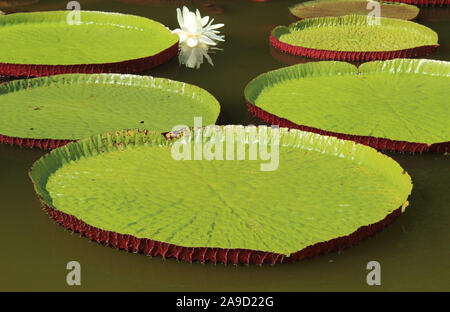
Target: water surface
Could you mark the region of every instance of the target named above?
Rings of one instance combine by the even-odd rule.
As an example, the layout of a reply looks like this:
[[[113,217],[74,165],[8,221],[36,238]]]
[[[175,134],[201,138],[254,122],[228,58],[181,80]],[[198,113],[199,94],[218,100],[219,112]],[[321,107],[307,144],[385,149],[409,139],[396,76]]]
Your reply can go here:
[[[414,156],[390,153],[412,176],[414,186],[408,210],[391,225],[378,234],[343,252],[334,253],[299,262],[274,266],[245,266],[239,267],[196,263],[192,264],[132,254],[105,247],[73,234],[54,224],[41,209],[27,174],[30,167],[45,152],[0,145],[0,226],[1,230],[0,290],[54,291],[58,290],[151,291],[318,291],[328,290],[347,291],[389,291],[450,290],[450,227],[450,194],[449,190],[450,170],[448,157],[439,155]],[[226,42],[219,46],[225,50],[213,55],[214,67],[204,63],[198,71],[181,67],[175,59],[147,73],[195,84],[210,91],[221,102],[222,110],[218,123],[223,124],[256,124],[257,120],[248,113],[243,95],[244,86],[258,74],[288,65],[312,60],[282,54],[269,46],[268,35],[274,26],[295,21],[287,9],[295,0],[275,0],[268,2],[253,2],[248,0],[208,1],[214,5],[209,13],[203,5],[206,1],[112,1],[91,0],[81,1],[82,9],[119,12],[140,15],[161,21],[172,29],[177,27],[175,8],[184,2],[192,9],[196,7],[225,25]],[[428,8],[422,10],[418,22],[432,28],[439,33],[441,47],[430,58],[450,61],[450,10],[446,8]],[[66,285],[66,263],[72,260],[80,261],[82,270],[82,286],[73,288]],[[38,3],[9,9],[11,11],[36,11],[65,9],[67,1],[52,1],[42,0]],[[372,260],[380,261],[382,274],[382,285],[369,287],[366,283],[366,263]]]

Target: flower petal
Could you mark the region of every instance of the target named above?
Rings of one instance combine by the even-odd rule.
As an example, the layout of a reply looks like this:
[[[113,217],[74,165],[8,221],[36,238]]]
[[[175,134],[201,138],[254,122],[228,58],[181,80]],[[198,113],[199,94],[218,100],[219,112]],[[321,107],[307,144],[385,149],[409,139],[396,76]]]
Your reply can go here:
[[[207,28],[210,30],[212,30],[217,29],[222,27],[225,25],[222,23],[218,24],[211,25]]]
[[[189,12],[184,21],[184,30],[194,35],[199,33],[201,30],[201,25],[198,24],[197,21],[195,14],[191,12]]]
[[[201,25],[201,21],[202,19],[200,13],[198,9],[196,9],[196,12],[195,12],[197,20],[200,22]]]
[[[181,44],[182,43],[187,40],[188,37],[186,33],[185,32],[180,30],[181,31],[174,32],[176,31],[172,32],[175,33],[179,36],[179,40]]]
[[[224,37],[225,36],[221,35],[220,36],[214,33],[206,32],[201,35],[209,38],[213,40],[220,41],[224,41]]]
[[[199,41],[208,45],[217,45],[215,44],[217,43],[208,37],[203,35],[199,37]]]
[[[190,47],[196,47],[198,45],[199,41],[198,39],[193,37],[189,37],[186,41],[186,44]]]
[[[190,13],[189,9],[185,6],[183,6],[183,18],[187,18],[185,17]]]
[[[177,19],[180,27],[182,28],[184,23],[182,13],[180,8],[178,8],[176,9],[177,13]]]
[[[209,20],[209,16],[206,16],[202,18],[201,21],[201,22],[203,28],[206,24],[207,26],[207,24]]]
[[[207,50],[206,50],[203,55],[204,55],[208,62],[211,66],[214,66],[212,59],[207,52]]]

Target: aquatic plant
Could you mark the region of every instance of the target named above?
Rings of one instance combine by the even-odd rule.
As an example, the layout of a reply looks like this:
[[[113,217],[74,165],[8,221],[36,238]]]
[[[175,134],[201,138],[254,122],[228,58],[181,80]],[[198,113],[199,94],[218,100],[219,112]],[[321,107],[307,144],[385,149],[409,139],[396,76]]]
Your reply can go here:
[[[366,16],[348,15],[339,17],[324,17],[307,19],[294,23],[289,26],[277,26],[271,33],[270,39],[273,46],[287,53],[309,57],[323,59],[355,61],[363,61],[410,57],[416,57],[434,52],[438,46],[438,36],[434,31],[422,25],[408,21],[388,18],[379,18],[379,24],[371,25]]]
[[[402,213],[408,204],[407,199],[412,187],[410,177],[395,161],[371,148],[353,142],[296,130],[259,127],[260,139],[255,140],[252,134],[256,127],[222,126],[226,140],[220,140],[214,136],[206,136],[204,130],[186,139],[186,135],[165,136],[147,131],[122,131],[100,135],[64,146],[51,152],[35,163],[30,173],[36,191],[50,217],[59,224],[92,240],[116,248],[147,255],[189,261],[241,264],[271,264],[307,258],[323,253],[346,248],[379,231]],[[224,159],[177,160],[173,156],[173,148],[187,147],[190,142]],[[260,165],[267,161],[262,159],[250,160],[251,150],[256,147],[278,150],[279,166],[275,171],[261,171]],[[245,145],[245,159],[226,160],[229,145],[235,147]]]
[[[126,128],[152,129],[163,132],[171,131],[175,125],[193,126],[194,117],[202,117],[205,123],[214,124],[219,114],[219,103],[210,93],[198,87],[185,83],[162,78],[143,76],[112,74],[70,74],[48,77],[44,77],[8,82],[0,85],[0,142],[15,145],[44,148],[55,148],[69,142],[100,133]]]
[[[50,11],[48,12],[18,13],[4,15],[0,21],[0,75],[25,77],[72,73],[134,73],[150,69],[167,61],[175,56],[178,51],[178,36],[174,35],[161,23],[142,17],[117,13],[80,11],[80,25],[74,25],[68,22],[68,14],[72,11]]]
[[[217,41],[224,41],[224,36],[220,35],[218,29],[224,26],[224,24],[212,24],[214,19],[209,20],[209,16],[201,17],[199,10],[194,13],[184,6],[182,10],[177,7],[177,17],[180,27],[172,31],[174,33],[178,35],[180,39],[180,44],[185,44],[192,48],[197,46],[200,44],[204,44],[209,46],[213,46],[217,44]]]
[[[172,31],[180,37],[179,58],[180,63],[185,65],[190,68],[199,68],[205,57],[212,66],[213,63],[209,53],[211,49],[216,49],[217,41],[224,41],[224,36],[217,30],[225,25],[223,24],[212,24],[214,19],[209,20],[209,16],[201,17],[199,10],[194,13],[184,6],[182,9],[177,8],[177,17],[180,27]]]
[[[419,12],[419,8],[415,6],[401,3],[397,3],[382,1],[354,0],[314,0],[300,3],[290,7],[289,10],[295,16],[302,19],[309,18],[332,16],[357,15],[367,15],[371,13],[373,9],[370,3],[374,3],[379,5],[379,9],[380,17],[396,18],[410,20],[416,18]]]
[[[329,61],[300,64],[264,73],[250,82],[245,89],[245,94],[250,110],[259,118],[266,122],[284,127],[296,128],[317,133],[356,141],[381,150],[404,151],[419,153],[427,151],[445,153],[450,150],[450,130],[447,125],[449,117],[448,102],[448,88],[450,77],[450,63],[444,61],[398,59],[386,61],[380,61],[365,63],[358,68],[350,63]]]

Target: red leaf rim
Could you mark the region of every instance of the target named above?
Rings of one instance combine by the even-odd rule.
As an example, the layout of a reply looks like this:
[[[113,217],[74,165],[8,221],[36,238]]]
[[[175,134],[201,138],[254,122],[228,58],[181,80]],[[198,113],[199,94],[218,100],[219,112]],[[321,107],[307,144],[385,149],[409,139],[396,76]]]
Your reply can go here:
[[[312,58],[316,59],[329,60],[351,61],[355,62],[366,61],[385,60],[399,58],[412,58],[427,55],[433,53],[439,46],[439,44],[422,46],[407,49],[388,51],[345,51],[323,50],[291,45],[280,41],[274,36],[270,34],[270,43],[277,49],[289,54]]]
[[[86,237],[91,240],[107,246],[133,253],[143,254],[149,256],[160,256],[165,259],[168,258],[174,258],[179,261],[185,261],[191,263],[195,261],[203,263],[207,262],[240,265],[258,264],[256,265],[268,264],[272,265],[276,264],[302,260],[335,251],[346,249],[359,242],[373,235],[388,225],[402,214],[402,207],[400,207],[389,214],[383,219],[375,223],[361,227],[349,235],[340,237],[308,246],[288,256],[277,253],[245,249],[230,249],[203,247],[186,247],[153,240],[146,238],[138,238],[132,235],[126,234],[122,234],[112,231],[105,230],[89,225],[80,219],[44,204],[41,198],[41,203],[48,214],[56,223],[67,229],[80,234],[80,237]]]
[[[430,152],[433,153],[441,153],[445,154],[450,152],[450,141],[431,144],[402,141],[393,140],[368,136],[353,135],[333,132],[294,123],[284,118],[281,118],[262,109],[247,100],[248,110],[254,114],[260,120],[269,124],[274,125],[311,132],[323,135],[336,137],[340,139],[349,140],[372,147],[378,150],[401,152],[408,152],[413,154],[418,153]]]
[[[95,227],[86,223],[81,219],[61,211],[47,204],[35,188],[36,193],[45,211],[55,222],[63,227],[91,240],[107,246],[133,253],[143,254],[149,256],[160,256],[165,259],[170,258],[191,263],[195,261],[203,263],[207,262],[240,265],[255,264],[259,265],[266,264],[274,265],[280,263],[298,261],[335,251],[344,250],[369,237],[380,231],[392,222],[404,212],[404,208],[409,204],[408,199],[399,207],[391,212],[381,220],[368,225],[361,226],[349,235],[338,237],[327,241],[319,242],[287,255],[273,252],[247,249],[233,249],[206,247],[187,247],[145,238],[139,238],[130,234],[124,234]],[[31,179],[31,169],[29,175]]]
[[[23,138],[6,136],[0,134],[0,144],[8,144],[12,146],[16,146],[30,148],[38,148],[46,150],[54,149],[65,145],[71,142],[74,142],[75,140],[50,139],[41,139]]]
[[[93,74],[96,73],[114,73],[129,74],[136,73],[148,70],[164,63],[176,56],[178,52],[178,41],[174,45],[154,55],[147,57],[111,63],[87,64],[65,65],[54,65],[24,64],[0,63],[0,75],[15,77],[36,77],[56,75],[62,74],[79,73]]]

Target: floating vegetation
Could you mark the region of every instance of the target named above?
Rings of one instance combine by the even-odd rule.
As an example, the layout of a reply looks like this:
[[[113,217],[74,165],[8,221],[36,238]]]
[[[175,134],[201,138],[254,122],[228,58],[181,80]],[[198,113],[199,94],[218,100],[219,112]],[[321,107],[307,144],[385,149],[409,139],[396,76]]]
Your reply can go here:
[[[348,15],[368,15],[373,10],[368,8],[369,1],[365,0],[314,0],[300,3],[289,8],[290,12],[295,16],[301,19],[332,16],[334,17]],[[419,8],[415,6],[406,4],[381,1],[379,1],[380,17],[395,18],[409,20],[416,18],[419,12]]]
[[[446,6],[450,6],[450,0],[385,0],[389,2],[402,3],[406,3],[414,5],[425,6],[434,6],[439,7]]]
[[[189,261],[241,264],[271,264],[303,259],[327,252],[346,248],[382,229],[404,211],[412,186],[410,177],[395,161],[371,148],[353,142],[296,130],[232,126],[216,127],[228,140],[217,140],[217,136],[206,136],[200,127],[200,140],[177,135],[169,141],[161,134],[145,131],[120,131],[96,136],[73,143],[52,151],[35,163],[30,173],[36,191],[49,215],[59,224],[92,240],[116,248],[147,255]],[[278,151],[279,167],[272,171],[261,171],[261,164],[268,162],[261,159],[251,160],[246,156],[241,160],[228,159],[229,146],[239,149],[242,145],[247,156],[257,141],[266,143],[265,148]],[[201,160],[175,160],[173,149],[187,148],[191,144],[203,150],[204,156]],[[206,159],[206,150],[215,153],[215,160]],[[260,140],[253,138],[257,128]]]
[[[378,24],[372,24],[366,16],[350,15],[339,17],[324,17],[301,20],[288,26],[279,26],[273,29],[270,38],[272,45],[278,49],[291,54],[321,59],[356,61],[382,60],[395,58],[416,57],[434,52],[438,46],[438,36],[434,31],[422,25],[408,21],[386,18],[377,18]]]
[[[70,73],[132,73],[144,71],[167,61],[176,55],[178,50],[178,36],[172,33],[161,23],[142,17],[115,13],[79,11],[79,20],[75,11],[48,11],[50,12],[16,13],[3,16],[0,21],[0,74],[10,76],[41,76]]]
[[[208,92],[198,87],[185,83],[167,79],[144,76],[113,74],[69,74],[21,80],[4,83],[0,86],[0,142],[28,147],[55,148],[69,142],[100,133],[129,128],[152,129],[156,131],[167,132],[177,125],[193,126],[194,117],[202,117],[205,124],[214,124],[219,114],[220,107],[218,101]]]
[[[447,153],[450,149],[450,130],[448,123],[450,112],[448,103],[450,76],[450,63],[445,61],[397,59],[397,60],[371,62],[362,64],[359,68],[351,64],[343,62],[319,62],[295,65],[266,73],[259,76],[250,82],[245,89],[245,94],[250,110],[262,120],[280,126],[300,129],[351,140],[368,145],[381,150],[406,151],[414,153],[429,152]]]

